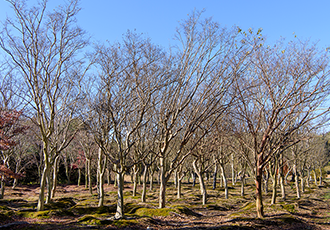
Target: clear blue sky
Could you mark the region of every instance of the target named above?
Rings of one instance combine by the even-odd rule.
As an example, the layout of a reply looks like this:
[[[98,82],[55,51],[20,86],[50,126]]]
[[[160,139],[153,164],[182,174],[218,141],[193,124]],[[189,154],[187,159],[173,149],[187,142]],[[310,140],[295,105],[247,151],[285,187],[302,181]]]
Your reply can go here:
[[[93,36],[93,40],[102,42],[106,40],[113,41],[121,41],[122,35],[128,30],[135,30],[139,33],[143,33],[150,37],[154,43],[158,44],[165,47],[170,43],[172,39],[179,21],[188,17],[187,15],[195,9],[199,10],[206,9],[204,16],[208,17],[212,16],[214,20],[218,22],[223,26],[230,27],[236,25],[246,30],[250,27],[256,29],[263,28],[263,35],[267,36],[269,42],[271,43],[283,37],[291,41],[294,37],[293,33],[302,40],[307,39],[314,41],[319,41],[320,48],[325,48],[330,46],[330,0],[227,0],[81,0],[81,11],[78,18],[78,24],[89,33]],[[0,21],[4,20],[6,14],[10,15],[11,10],[8,3],[4,0],[0,0]],[[49,0],[49,5],[53,7],[63,2],[63,0]],[[36,0],[28,0],[28,4],[35,4]]]

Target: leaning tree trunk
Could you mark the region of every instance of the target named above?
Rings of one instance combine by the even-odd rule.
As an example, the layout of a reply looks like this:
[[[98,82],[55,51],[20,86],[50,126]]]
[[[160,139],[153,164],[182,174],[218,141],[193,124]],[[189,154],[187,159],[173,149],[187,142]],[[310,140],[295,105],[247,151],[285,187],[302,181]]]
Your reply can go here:
[[[198,160],[194,160],[193,163],[193,167],[198,177],[200,186],[200,190],[202,197],[202,204],[205,205],[206,205],[207,199],[207,193],[204,180],[202,170],[198,169],[196,165],[196,161]]]

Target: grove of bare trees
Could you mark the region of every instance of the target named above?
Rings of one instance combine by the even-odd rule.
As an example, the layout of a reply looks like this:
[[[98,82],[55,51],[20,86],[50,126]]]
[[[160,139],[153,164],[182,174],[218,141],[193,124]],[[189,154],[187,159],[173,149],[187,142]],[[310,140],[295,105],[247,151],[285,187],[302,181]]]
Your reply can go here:
[[[3,115],[2,120],[13,111],[21,111],[19,118],[25,129],[12,135],[13,144],[0,149],[2,164],[17,174],[30,170],[37,173],[15,178],[14,187],[19,183],[37,183],[40,187],[37,211],[43,210],[46,203],[56,196],[56,185],[60,182],[84,184],[92,196],[94,185],[99,199],[98,206],[102,207],[106,198],[104,190],[105,182],[114,183],[117,188],[117,205],[115,219],[125,218],[124,201],[124,186],[132,174],[133,196],[137,194],[137,182],[142,181],[141,201],[146,203],[147,185],[159,191],[159,208],[166,207],[166,190],[172,178],[177,188],[177,197],[181,199],[181,183],[186,178],[190,183],[190,176],[197,177],[201,192],[201,204],[207,204],[207,181],[213,180],[213,189],[218,189],[217,182],[224,186],[224,198],[229,196],[229,183],[241,183],[241,195],[244,196],[245,178],[252,178],[255,183],[256,213],[258,217],[264,218],[263,191],[268,191],[268,179],[272,184],[272,203],[276,203],[277,191],[279,185],[282,199],[286,198],[284,185],[290,172],[294,177],[298,199],[312,179],[321,187],[324,174],[322,168],[330,161],[329,136],[326,132],[329,118],[328,97],[330,93],[329,52],[308,41],[295,40],[288,42],[281,40],[274,44],[268,44],[260,29],[244,31],[236,26],[227,28],[195,11],[178,24],[173,46],[167,49],[153,43],[150,38],[129,30],[120,42],[90,45],[86,31],[79,27],[75,16],[79,13],[78,0],[72,0],[53,10],[48,9],[46,0],[33,7],[28,6],[26,1],[7,0],[15,16],[6,20],[0,29],[0,42],[1,54],[5,56],[0,65],[0,110]],[[157,176],[158,185],[153,187]],[[5,184],[3,175],[1,186]]]

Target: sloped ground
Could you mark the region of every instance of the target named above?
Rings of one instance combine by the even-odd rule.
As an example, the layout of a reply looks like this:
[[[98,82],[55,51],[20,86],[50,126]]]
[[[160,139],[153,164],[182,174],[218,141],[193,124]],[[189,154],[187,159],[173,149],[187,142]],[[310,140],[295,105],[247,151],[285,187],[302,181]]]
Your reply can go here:
[[[246,229],[330,229],[330,188],[326,186],[321,188],[311,184],[311,188],[307,188],[301,199],[296,199],[293,185],[289,184],[286,188],[289,197],[284,201],[278,197],[276,205],[270,205],[271,194],[264,195],[265,219],[256,218],[254,194],[254,186],[247,186],[245,197],[240,197],[240,184],[236,185],[229,190],[229,199],[225,199],[223,189],[219,188],[215,190],[208,188],[208,205],[202,206],[197,184],[194,188],[191,184],[183,184],[182,199],[177,199],[174,185],[167,190],[167,207],[163,209],[158,209],[158,193],[157,188],[147,194],[147,203],[140,203],[140,195],[132,198],[131,185],[127,183],[125,189],[125,206],[126,220],[112,220],[116,207],[116,187],[105,185],[106,194],[105,207],[97,208],[97,199],[96,190],[92,196],[83,186],[78,187],[74,185],[66,186],[60,186],[57,191],[56,197],[51,204],[46,205],[45,211],[35,212],[39,188],[34,186],[21,186],[14,190],[6,188],[5,199],[0,200],[0,229],[135,229]]]

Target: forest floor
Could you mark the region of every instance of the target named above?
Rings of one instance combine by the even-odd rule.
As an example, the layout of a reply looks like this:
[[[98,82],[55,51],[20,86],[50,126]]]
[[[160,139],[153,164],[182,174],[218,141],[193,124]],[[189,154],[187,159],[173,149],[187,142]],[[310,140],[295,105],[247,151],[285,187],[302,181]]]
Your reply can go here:
[[[97,208],[98,201],[95,188],[94,195],[90,195],[87,189],[83,186],[70,185],[58,187],[55,197],[51,203],[45,206],[45,211],[35,211],[39,192],[39,186],[19,186],[14,189],[6,188],[4,199],[0,200],[0,229],[183,229],[187,230],[194,229],[323,229],[330,229],[330,185],[329,181],[321,188],[311,183],[310,188],[306,188],[300,199],[296,199],[294,183],[290,183],[286,186],[287,198],[284,202],[278,193],[277,204],[270,205],[271,191],[264,195],[265,219],[256,218],[254,191],[254,185],[246,186],[244,196],[240,196],[240,182],[229,188],[229,199],[224,199],[224,188],[218,188],[212,191],[211,182],[208,186],[208,204],[202,206],[198,183],[194,188],[190,183],[183,184],[182,191],[182,198],[177,199],[174,184],[167,189],[167,203],[165,209],[158,209],[158,188],[156,182],[153,191],[147,191],[147,203],[140,203],[141,196],[140,192],[136,197],[132,197],[132,186],[129,182],[125,184],[124,196],[126,219],[122,220],[111,220],[116,210],[116,188],[112,185],[105,185],[106,196],[104,208]],[[141,186],[137,190],[141,192]]]

